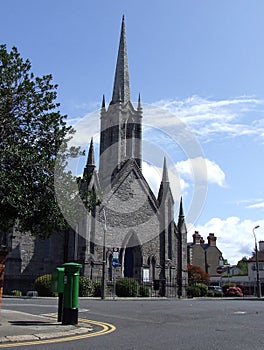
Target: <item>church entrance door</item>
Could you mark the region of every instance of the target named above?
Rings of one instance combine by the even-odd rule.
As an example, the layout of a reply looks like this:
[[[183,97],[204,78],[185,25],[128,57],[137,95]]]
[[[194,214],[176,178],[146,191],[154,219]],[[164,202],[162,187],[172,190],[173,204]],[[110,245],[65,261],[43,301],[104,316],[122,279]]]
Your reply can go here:
[[[124,277],[134,278],[140,280],[141,280],[141,275],[142,259],[142,255],[140,246],[136,246],[130,246],[126,247],[124,257]]]

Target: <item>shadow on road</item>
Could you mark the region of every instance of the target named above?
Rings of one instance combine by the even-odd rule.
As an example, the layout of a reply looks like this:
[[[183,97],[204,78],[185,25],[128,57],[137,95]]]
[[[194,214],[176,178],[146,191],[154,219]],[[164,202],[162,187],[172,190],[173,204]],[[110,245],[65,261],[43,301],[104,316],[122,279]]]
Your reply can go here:
[[[52,323],[44,321],[22,321],[16,320],[18,321],[9,321],[10,324],[17,326],[42,326],[40,325],[47,326],[54,326],[58,324],[56,323]]]

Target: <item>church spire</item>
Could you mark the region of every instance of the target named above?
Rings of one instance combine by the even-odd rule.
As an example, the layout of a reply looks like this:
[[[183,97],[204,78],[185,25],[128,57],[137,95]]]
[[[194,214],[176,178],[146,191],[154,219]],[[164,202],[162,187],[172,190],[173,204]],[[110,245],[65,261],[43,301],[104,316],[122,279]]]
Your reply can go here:
[[[105,96],[103,95],[101,108],[104,109],[105,109]]]
[[[138,99],[138,101],[137,110],[141,112],[142,112],[141,100],[141,96],[139,92]]]
[[[119,46],[117,61],[116,66],[114,83],[112,99],[111,104],[114,104],[120,101],[124,103],[130,101],[130,90],[129,81],[128,62],[127,49],[126,44],[125,21],[123,15],[122,21],[121,32]]]
[[[180,202],[179,213],[179,217],[184,218],[183,206],[182,202],[182,198],[181,196]]]
[[[166,158],[167,157],[164,157],[163,170],[162,178],[162,182],[165,183],[165,182],[167,183],[169,182],[168,173]]]
[[[187,229],[185,221],[184,211],[183,210],[182,198],[181,196],[180,203],[179,212],[177,228],[178,232],[181,236],[187,234]]]
[[[86,166],[91,165],[95,166],[93,165],[95,165],[94,150],[93,142],[93,138],[92,136],[90,143],[89,151],[88,155],[87,162]]]
[[[169,182],[168,171],[167,166],[166,157],[164,157],[163,168],[162,179],[160,185],[158,196],[158,201],[160,204],[165,201],[168,196],[171,196],[170,184]]]
[[[84,169],[84,173],[83,175],[84,177],[90,175],[88,174],[92,173],[95,168],[95,160],[94,153],[93,138],[91,138],[90,145],[89,149],[88,154],[86,165]]]

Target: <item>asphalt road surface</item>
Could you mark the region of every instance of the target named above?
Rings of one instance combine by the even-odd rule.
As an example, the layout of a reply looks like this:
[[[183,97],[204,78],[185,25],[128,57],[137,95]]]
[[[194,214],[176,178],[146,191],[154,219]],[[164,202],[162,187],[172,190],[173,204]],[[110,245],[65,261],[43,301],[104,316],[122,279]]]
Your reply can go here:
[[[80,299],[79,304],[79,317],[110,323],[116,326],[116,331],[109,334],[80,340],[50,344],[43,344],[19,347],[19,349],[46,349],[103,350],[107,349],[120,350],[144,349],[161,350],[167,349],[188,350],[259,350],[264,349],[264,300],[191,299],[179,300],[124,300],[108,301]],[[30,313],[38,315],[57,312],[57,299],[37,298],[35,299],[3,299],[3,309],[11,309]]]

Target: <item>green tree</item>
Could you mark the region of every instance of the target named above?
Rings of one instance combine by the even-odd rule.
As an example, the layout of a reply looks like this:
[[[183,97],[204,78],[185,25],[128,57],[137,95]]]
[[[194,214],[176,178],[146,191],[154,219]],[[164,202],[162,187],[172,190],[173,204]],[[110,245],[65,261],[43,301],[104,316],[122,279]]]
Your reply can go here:
[[[243,257],[239,262],[238,260],[237,266],[241,272],[238,274],[244,275],[248,275],[248,262],[246,257]]]
[[[59,112],[59,105],[56,101],[57,95],[57,85],[53,84],[51,74],[36,78],[31,71],[31,64],[29,60],[23,60],[15,46],[8,53],[6,45],[0,45],[0,231],[5,231],[15,224],[19,225],[20,229],[45,236],[51,234],[53,230],[64,227],[65,223],[55,199],[54,178],[54,168],[57,154],[61,146],[70,139],[70,135],[73,131],[72,127],[66,125],[66,117]],[[66,152],[61,159],[61,167],[63,168],[67,157]],[[78,152],[71,148],[70,152]]]

